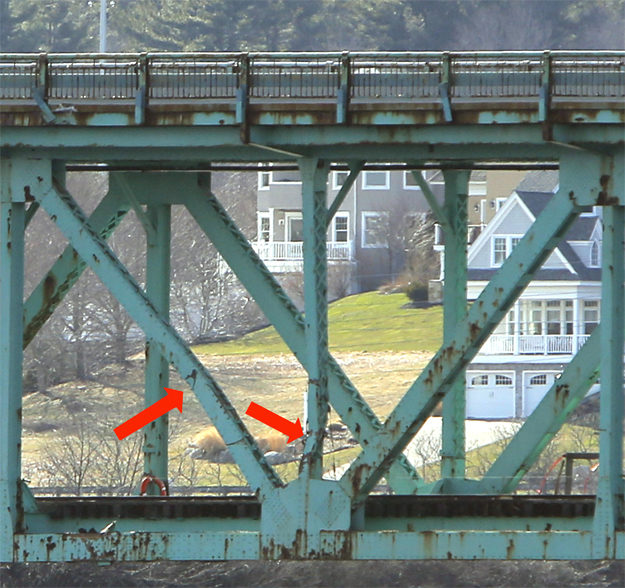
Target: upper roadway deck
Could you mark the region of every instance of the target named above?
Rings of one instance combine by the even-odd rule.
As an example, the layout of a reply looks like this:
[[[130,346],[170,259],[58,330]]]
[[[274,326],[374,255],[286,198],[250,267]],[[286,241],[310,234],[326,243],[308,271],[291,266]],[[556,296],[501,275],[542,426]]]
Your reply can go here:
[[[622,144],[625,118],[625,52],[484,52],[474,53],[253,53],[41,54],[0,55],[0,109],[3,152],[28,147],[43,150],[59,147],[58,157],[94,159],[94,147],[151,147],[200,149],[211,146],[232,147],[250,143],[288,150],[325,145],[360,146],[369,159],[374,153],[367,145],[506,144],[540,145],[543,140],[569,143]],[[241,158],[262,160],[261,153],[249,148]],[[381,162],[410,154],[385,152]],[[187,159],[193,154],[176,151],[172,158]],[[536,158],[549,158],[551,151],[543,149]],[[223,152],[222,159],[234,159],[240,155]],[[345,153],[337,148],[329,157],[340,157]],[[214,160],[217,153],[203,154]]]

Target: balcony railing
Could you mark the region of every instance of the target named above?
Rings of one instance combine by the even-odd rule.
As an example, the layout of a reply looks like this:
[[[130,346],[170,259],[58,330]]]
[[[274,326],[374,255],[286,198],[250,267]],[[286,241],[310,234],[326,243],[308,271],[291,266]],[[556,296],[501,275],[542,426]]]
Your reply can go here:
[[[492,335],[486,342],[481,350],[480,354],[495,355],[568,354],[574,354],[578,351],[590,336],[585,334],[577,335]]]
[[[303,260],[303,242],[275,242],[256,242],[252,243],[254,249],[263,261],[299,261]],[[330,261],[349,261],[353,260],[353,242],[327,242],[327,259]]]

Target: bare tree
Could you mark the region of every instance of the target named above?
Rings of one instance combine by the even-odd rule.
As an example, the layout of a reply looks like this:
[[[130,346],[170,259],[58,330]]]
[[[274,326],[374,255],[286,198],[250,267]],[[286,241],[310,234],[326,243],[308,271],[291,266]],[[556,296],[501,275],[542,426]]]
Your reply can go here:
[[[110,422],[89,420],[73,417],[71,423],[64,434],[56,436],[54,440],[45,445],[39,470],[39,475],[44,474],[50,486],[59,486],[69,489],[73,494],[81,495],[86,487],[94,487],[105,493],[118,494],[130,494],[135,490],[143,470],[142,435],[136,434],[120,441],[116,438],[113,432],[115,424]]]

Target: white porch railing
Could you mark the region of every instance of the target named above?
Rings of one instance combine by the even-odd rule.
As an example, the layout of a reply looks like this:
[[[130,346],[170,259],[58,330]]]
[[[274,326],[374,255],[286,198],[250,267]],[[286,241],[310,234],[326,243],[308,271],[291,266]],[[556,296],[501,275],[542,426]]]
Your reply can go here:
[[[263,261],[298,261],[303,259],[303,246],[302,242],[277,242],[253,242],[252,245],[254,249]],[[349,261],[353,260],[353,242],[327,242],[327,254],[328,260],[334,261],[341,260]]]
[[[483,346],[480,353],[489,355],[548,354],[574,354],[578,351],[589,337],[590,335],[580,334],[578,335],[522,335],[518,336],[510,335],[492,335]]]

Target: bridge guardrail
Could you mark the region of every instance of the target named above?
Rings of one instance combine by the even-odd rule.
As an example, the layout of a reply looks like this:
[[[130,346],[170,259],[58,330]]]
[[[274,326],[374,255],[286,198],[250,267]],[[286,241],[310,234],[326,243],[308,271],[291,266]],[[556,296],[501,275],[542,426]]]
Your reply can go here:
[[[340,88],[346,89],[350,99],[381,101],[385,99],[439,99],[441,84],[448,84],[449,97],[470,99],[513,98],[538,98],[543,86],[548,85],[551,98],[625,98],[625,52],[532,52],[486,53],[294,53],[253,54],[233,53],[75,54],[5,54],[0,56],[0,100],[31,99],[37,90],[50,100],[133,100],[141,86],[143,66],[150,99],[227,100],[235,98],[237,90],[247,81],[249,99],[336,99]],[[241,77],[249,67],[246,81]]]

